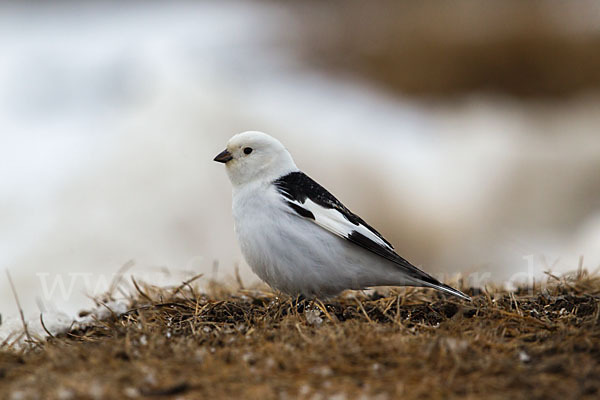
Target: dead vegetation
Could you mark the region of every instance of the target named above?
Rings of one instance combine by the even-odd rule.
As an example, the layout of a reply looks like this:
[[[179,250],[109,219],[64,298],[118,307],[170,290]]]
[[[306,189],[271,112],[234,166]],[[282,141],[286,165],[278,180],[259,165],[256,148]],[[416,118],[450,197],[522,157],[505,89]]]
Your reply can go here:
[[[306,29],[306,41],[307,57],[311,62],[335,73],[346,72],[362,77],[391,92],[424,97],[450,97],[472,92],[491,92],[523,98],[562,98],[598,90],[600,85],[600,34],[590,16],[598,13],[597,3],[587,1],[577,2],[544,1],[526,2],[515,0],[496,2],[483,2],[471,0],[418,2],[385,0],[374,2],[334,0],[327,2],[294,3]]]
[[[539,398],[597,398],[600,393],[600,279],[581,272],[551,281],[547,287],[509,293],[496,290],[474,293],[474,302],[469,304],[426,290],[411,290],[383,295],[358,293],[347,295],[327,303],[297,304],[268,292],[240,289],[232,290],[214,284],[204,295],[188,284],[176,289],[141,287],[128,312],[119,316],[115,315],[20,351],[6,349],[0,352],[0,398],[19,399],[189,398],[379,398]]]

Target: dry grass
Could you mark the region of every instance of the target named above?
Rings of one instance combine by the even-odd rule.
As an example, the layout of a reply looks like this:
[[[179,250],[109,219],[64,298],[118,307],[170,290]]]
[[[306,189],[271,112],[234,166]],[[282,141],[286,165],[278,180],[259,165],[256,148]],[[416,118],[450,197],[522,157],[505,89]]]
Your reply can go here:
[[[342,71],[349,72],[376,83],[382,88],[407,95],[433,97],[458,95],[471,92],[487,92],[502,93],[527,98],[561,98],[600,89],[600,34],[588,17],[598,13],[597,3],[587,1],[575,2],[545,1],[526,2],[515,0],[484,2],[473,0],[415,2],[411,1],[383,0],[374,2],[336,0],[327,2],[294,3],[306,29],[307,59],[338,74]]]
[[[382,398],[541,398],[597,398],[600,392],[600,279],[581,272],[552,282],[545,290],[520,291],[512,295],[498,290],[475,294],[473,303],[469,304],[426,290],[410,290],[401,294],[345,296],[327,304],[295,305],[268,292],[241,290],[230,291],[215,284],[206,294],[199,294],[188,285],[176,290],[142,287],[129,312],[100,321],[20,352],[0,351],[0,398],[87,399],[140,397],[207,398]]]

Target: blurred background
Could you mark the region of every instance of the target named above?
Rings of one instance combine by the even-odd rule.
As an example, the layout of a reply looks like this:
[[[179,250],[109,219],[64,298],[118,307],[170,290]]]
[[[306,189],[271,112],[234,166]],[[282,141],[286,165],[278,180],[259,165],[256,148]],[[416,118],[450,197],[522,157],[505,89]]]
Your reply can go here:
[[[461,276],[474,286],[538,279],[547,269],[558,273],[584,266],[594,271],[600,264],[600,5],[597,1],[389,2],[333,1],[282,2],[248,1],[147,2],[2,2],[0,12],[0,268],[9,269],[26,313],[55,309],[73,313],[90,303],[87,297],[105,291],[119,269],[131,259],[134,264],[126,273],[156,284],[176,283],[202,272],[206,279],[229,279],[237,265],[246,284],[257,280],[243,261],[233,234],[230,187],[223,166],[212,161],[233,134],[247,130],[263,130],[283,141],[300,167],[381,231],[404,257],[446,281]],[[16,308],[4,270],[0,276],[0,314],[16,314]]]

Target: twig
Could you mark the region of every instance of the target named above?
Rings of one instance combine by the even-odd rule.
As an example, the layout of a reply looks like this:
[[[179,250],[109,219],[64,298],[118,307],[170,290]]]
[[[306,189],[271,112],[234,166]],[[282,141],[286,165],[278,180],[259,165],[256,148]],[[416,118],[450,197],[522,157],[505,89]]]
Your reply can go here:
[[[360,301],[357,297],[353,298],[355,299],[359,306],[369,323],[374,323],[368,315],[365,309]]]
[[[510,292],[510,296],[511,300],[514,304],[516,310],[519,316],[523,317],[523,314],[519,308],[518,303],[518,302],[514,293],[515,292]]]
[[[40,313],[40,322],[42,327],[47,334],[52,338],[54,338],[54,335],[49,331],[45,325],[43,318],[43,313]]]
[[[321,300],[317,299],[316,299],[315,303],[316,305],[325,315],[332,323],[333,323],[337,322],[335,321],[327,310],[326,307]]]
[[[237,263],[236,262],[234,270],[235,272],[235,277],[238,284],[239,285],[239,289],[244,290],[245,288],[239,272],[239,264]]]
[[[302,331],[299,323],[296,323],[295,326],[297,330],[298,331],[301,338],[305,341],[310,344],[312,344],[312,340],[305,335]]]
[[[134,285],[134,286],[140,295],[146,299],[151,302],[153,302],[153,300],[144,292],[141,289],[133,276],[131,276],[131,279]]]
[[[546,270],[548,271],[544,271],[544,274],[550,277],[559,282],[560,282],[561,278],[557,276],[553,274],[552,274],[550,270]]]
[[[553,329],[554,327],[551,321],[547,323],[527,315],[521,315],[508,311],[503,310],[499,308],[495,310],[495,311],[508,317],[512,317],[518,319],[520,319],[535,323],[547,329]]]
[[[112,297],[112,295],[114,291],[117,287],[118,286],[127,270],[131,269],[135,264],[134,260],[130,260],[120,267],[116,274],[111,283],[108,291],[108,295]]]
[[[204,275],[203,273],[200,273],[185,281],[180,285],[176,288],[172,295],[176,295],[183,287],[188,286],[193,296],[195,293],[190,285],[192,282],[198,279]]]
[[[18,333],[17,331],[13,331],[6,337],[2,343],[0,343],[0,349],[2,349],[9,344],[10,340]],[[22,336],[22,333],[21,334]],[[12,344],[11,345],[12,347]]]
[[[24,334],[24,332],[19,332],[15,331],[10,335],[7,338],[2,344],[2,348],[3,348],[8,344],[7,350],[10,350],[15,347],[16,344],[20,341]],[[9,343],[9,340],[14,338],[12,337],[16,336],[16,338]],[[18,334],[18,335],[15,334],[19,333]]]
[[[6,273],[7,277],[13,293],[15,298],[16,303],[19,311],[20,316],[23,326],[25,334],[27,338],[30,342],[33,342],[33,340],[29,333],[26,321],[25,320],[23,311],[21,307],[19,299],[9,271],[7,268]]]
[[[103,302],[99,302],[100,305],[104,307],[110,312],[113,319],[117,319],[118,316],[117,315],[108,305]]]
[[[583,278],[584,274],[584,270],[583,266],[584,260],[584,256],[582,255],[579,256],[579,261],[578,266],[576,279],[579,280],[580,280]]]

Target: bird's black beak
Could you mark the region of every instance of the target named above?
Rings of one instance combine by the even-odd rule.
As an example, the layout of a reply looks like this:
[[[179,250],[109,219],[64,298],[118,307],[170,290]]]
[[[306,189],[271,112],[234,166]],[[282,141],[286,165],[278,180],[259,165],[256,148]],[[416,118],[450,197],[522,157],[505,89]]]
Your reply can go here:
[[[223,163],[227,163],[229,161],[233,159],[233,157],[230,152],[226,149],[217,155],[214,159],[214,161]]]

